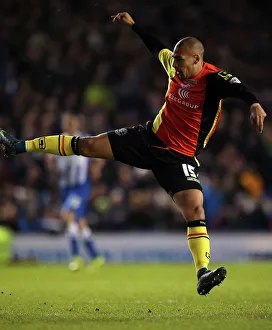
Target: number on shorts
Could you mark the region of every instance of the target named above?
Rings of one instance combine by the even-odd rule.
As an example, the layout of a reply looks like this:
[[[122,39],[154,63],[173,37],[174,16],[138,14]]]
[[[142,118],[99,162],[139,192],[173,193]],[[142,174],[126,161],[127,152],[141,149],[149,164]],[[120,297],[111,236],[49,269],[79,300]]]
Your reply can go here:
[[[195,167],[192,166],[187,164],[182,164],[183,171],[186,177],[198,178],[197,177],[197,176],[195,172]]]

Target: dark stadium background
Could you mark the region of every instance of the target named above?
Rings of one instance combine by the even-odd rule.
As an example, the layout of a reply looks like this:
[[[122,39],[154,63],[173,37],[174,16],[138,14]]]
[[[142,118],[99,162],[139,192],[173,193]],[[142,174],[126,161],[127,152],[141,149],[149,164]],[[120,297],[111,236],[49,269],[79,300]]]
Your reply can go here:
[[[115,128],[142,123],[153,118],[162,105],[167,83],[167,79],[162,69],[130,28],[111,23],[110,16],[120,11],[129,11],[138,23],[157,36],[170,48],[182,37],[189,35],[198,37],[204,42],[206,49],[206,60],[232,73],[249,86],[255,92],[269,114],[272,103],[272,88],[270,64],[272,55],[271,28],[271,1],[228,0],[162,1],[127,1],[1,0],[0,8],[0,126],[22,138],[29,139],[38,136],[59,133],[61,114],[67,111],[76,111],[82,114],[86,132],[94,134]],[[228,100],[217,132],[199,158],[202,164],[201,177],[204,190],[207,221],[210,227],[217,230],[272,230],[272,122],[268,115],[263,134],[259,136],[249,122],[249,109],[242,103],[236,100]],[[94,160],[90,167],[90,174],[93,180],[93,190],[90,197],[89,222],[94,229],[111,231],[126,230],[183,230],[185,226],[171,199],[156,183],[151,173],[117,163]],[[0,223],[22,232],[43,231],[62,231],[62,225],[57,215],[58,208],[56,178],[48,171],[43,156],[35,154],[6,159],[0,156]]]

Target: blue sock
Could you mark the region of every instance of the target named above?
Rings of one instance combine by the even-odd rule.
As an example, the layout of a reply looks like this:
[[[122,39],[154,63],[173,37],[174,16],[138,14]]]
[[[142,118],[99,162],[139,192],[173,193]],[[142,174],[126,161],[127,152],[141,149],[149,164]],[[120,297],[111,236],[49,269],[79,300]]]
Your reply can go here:
[[[72,257],[76,257],[79,256],[79,242],[77,237],[69,237],[70,248],[70,252],[72,256]]]
[[[84,239],[84,244],[87,250],[89,257],[94,258],[96,258],[98,256],[98,252],[94,242],[91,238],[87,238],[89,239]]]

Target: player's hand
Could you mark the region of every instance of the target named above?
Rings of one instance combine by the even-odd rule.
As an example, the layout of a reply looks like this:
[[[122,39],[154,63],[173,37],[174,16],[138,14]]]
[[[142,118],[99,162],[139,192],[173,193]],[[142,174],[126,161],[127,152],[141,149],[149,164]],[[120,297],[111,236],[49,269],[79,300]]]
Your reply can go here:
[[[262,133],[264,124],[264,120],[267,115],[266,114],[262,107],[259,103],[255,103],[251,105],[250,110],[250,119],[251,123],[255,125],[258,132],[261,133]]]
[[[128,25],[129,25],[133,26],[131,25],[135,24],[135,22],[131,16],[127,12],[123,12],[119,13],[115,15],[111,16],[113,23],[118,23],[116,22],[124,23]]]

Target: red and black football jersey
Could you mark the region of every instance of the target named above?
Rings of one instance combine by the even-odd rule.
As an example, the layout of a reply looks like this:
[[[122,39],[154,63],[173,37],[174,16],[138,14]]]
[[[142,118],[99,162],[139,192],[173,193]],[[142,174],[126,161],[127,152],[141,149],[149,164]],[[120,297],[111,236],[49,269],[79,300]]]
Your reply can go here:
[[[192,157],[199,153],[200,149],[205,147],[213,134],[219,122],[222,110],[223,100],[228,97],[239,98],[243,100],[249,105],[259,102],[255,96],[239,79],[217,67],[204,61],[202,69],[197,75],[183,80],[180,79],[173,65],[174,60],[172,56],[172,52],[168,49],[157,39],[147,33],[135,24],[131,27],[139,36],[152,54],[158,57],[164,68],[168,76],[168,88],[165,97],[165,102],[153,122],[153,132],[170,148],[184,155]]]

